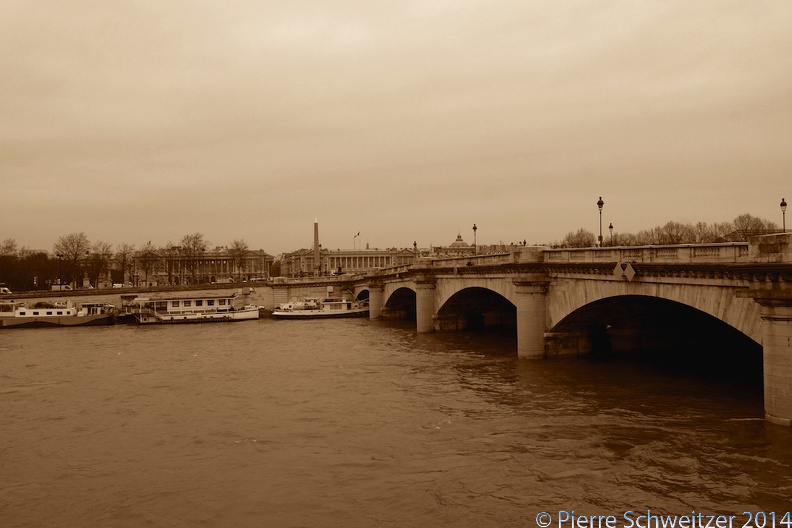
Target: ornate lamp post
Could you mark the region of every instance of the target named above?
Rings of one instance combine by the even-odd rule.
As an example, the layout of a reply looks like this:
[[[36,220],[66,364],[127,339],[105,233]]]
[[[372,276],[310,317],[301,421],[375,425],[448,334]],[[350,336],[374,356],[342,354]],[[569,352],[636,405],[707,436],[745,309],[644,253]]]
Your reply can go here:
[[[473,228],[472,226],[474,237],[474,255],[477,255],[477,246],[476,237],[477,227],[475,223],[474,222]]]
[[[613,246],[613,230],[614,228],[612,223],[609,224],[610,238],[610,245]]]
[[[602,210],[604,203],[602,199],[602,197],[599,197],[597,204],[599,211],[599,236],[598,240],[599,242],[599,246],[602,247],[603,240],[602,231]]]
[[[783,197],[780,206],[782,213],[782,218],[783,232],[786,233],[785,222],[785,212],[787,207],[787,203],[785,201]]]

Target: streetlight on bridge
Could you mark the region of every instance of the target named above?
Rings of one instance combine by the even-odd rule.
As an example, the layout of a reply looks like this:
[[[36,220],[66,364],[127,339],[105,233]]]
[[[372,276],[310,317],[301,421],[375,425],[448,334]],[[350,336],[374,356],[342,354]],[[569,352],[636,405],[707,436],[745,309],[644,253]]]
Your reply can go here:
[[[477,255],[477,244],[476,237],[477,227],[475,223],[474,222],[473,228],[472,226],[474,237],[474,245],[473,243],[474,249],[474,255]]]
[[[780,206],[782,213],[782,218],[783,232],[786,233],[785,222],[785,212],[787,207],[787,203],[786,203],[784,198],[782,198],[782,200],[780,204]]]
[[[613,246],[613,230],[614,228],[612,222],[609,224],[610,238],[610,245]]]
[[[602,228],[602,210],[604,203],[601,196],[600,196],[598,201],[597,204],[599,211],[599,235],[598,242],[599,240],[599,245],[601,248],[603,243]]]

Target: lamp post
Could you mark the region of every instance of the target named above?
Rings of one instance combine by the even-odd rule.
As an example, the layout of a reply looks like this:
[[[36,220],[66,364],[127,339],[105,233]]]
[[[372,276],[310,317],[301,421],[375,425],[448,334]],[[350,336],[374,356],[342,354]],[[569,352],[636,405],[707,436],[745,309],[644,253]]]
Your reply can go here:
[[[610,238],[610,245],[613,246],[613,230],[614,228],[612,223],[609,224]]]
[[[418,254],[417,249],[417,241],[414,241],[413,245],[414,249],[414,256],[413,261],[415,262],[417,259]]]
[[[475,223],[474,222],[473,228],[472,226],[474,237],[474,255],[477,255],[477,244],[476,237],[477,227]]]
[[[786,233],[785,222],[785,212],[787,207],[787,203],[786,203],[784,198],[782,198],[782,200],[780,204],[780,206],[782,213],[782,218],[783,232]]]
[[[599,236],[598,240],[599,242],[599,246],[602,247],[603,240],[602,231],[602,210],[604,203],[602,199],[602,197],[599,197],[597,204],[599,211]]]

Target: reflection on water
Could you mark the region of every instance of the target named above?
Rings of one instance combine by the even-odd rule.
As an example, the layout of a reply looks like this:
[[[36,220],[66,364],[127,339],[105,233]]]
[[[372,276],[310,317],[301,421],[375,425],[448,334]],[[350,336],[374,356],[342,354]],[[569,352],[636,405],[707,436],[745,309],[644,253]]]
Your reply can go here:
[[[729,514],[787,509],[792,490],[792,432],[763,422],[761,386],[687,375],[683,369],[615,358],[595,359],[517,360],[513,337],[460,334],[416,334],[411,327],[361,320],[260,322],[172,327],[118,327],[6,331],[0,342],[0,467],[0,514],[5,526],[464,526],[534,526],[537,512],[571,509],[583,514],[617,514],[627,509],[687,513],[695,511]]]

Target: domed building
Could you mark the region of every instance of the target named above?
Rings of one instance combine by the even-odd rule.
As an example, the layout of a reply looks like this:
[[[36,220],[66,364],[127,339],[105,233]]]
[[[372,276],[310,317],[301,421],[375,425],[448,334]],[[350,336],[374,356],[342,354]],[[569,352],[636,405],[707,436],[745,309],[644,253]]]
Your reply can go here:
[[[467,243],[462,239],[461,234],[458,234],[455,241],[448,246],[438,247],[433,247],[431,251],[431,256],[436,257],[458,257],[471,256],[475,254],[475,247]]]

